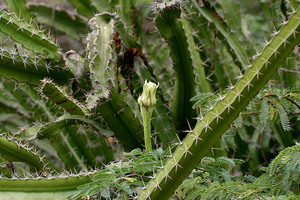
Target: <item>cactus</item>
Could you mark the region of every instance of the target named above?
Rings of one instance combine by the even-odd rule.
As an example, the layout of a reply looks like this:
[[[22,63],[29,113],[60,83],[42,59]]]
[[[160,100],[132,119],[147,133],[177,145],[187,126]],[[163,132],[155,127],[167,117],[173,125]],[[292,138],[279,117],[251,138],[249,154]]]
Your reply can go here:
[[[87,26],[82,18],[74,13],[69,12],[65,12],[64,10],[52,8],[46,5],[40,4],[34,4],[30,3],[28,8],[29,12],[36,17],[36,20],[40,23],[41,23],[54,27],[54,28],[67,34],[71,37],[75,39],[79,39],[80,35],[84,33],[84,31],[87,27]],[[55,9],[54,14],[55,18],[54,19],[52,18],[53,10],[54,9]]]
[[[0,10],[0,147],[0,198],[24,199],[59,198],[100,198],[134,198],[140,193],[140,199],[164,199],[169,197],[205,154],[216,157],[227,154],[236,158],[250,156],[251,160],[241,167],[243,172],[257,168],[262,155],[268,146],[266,158],[275,155],[271,153],[274,140],[282,146],[288,146],[298,139],[299,126],[295,124],[299,110],[297,89],[291,89],[287,92],[279,90],[263,90],[247,108],[247,114],[240,112],[265,84],[287,56],[297,55],[296,51],[289,54],[299,41],[299,11],[295,11],[297,3],[290,1],[270,5],[272,9],[265,19],[274,20],[276,28],[280,12],[285,19],[283,27],[256,58],[252,66],[248,66],[248,57],[253,49],[246,49],[256,38],[259,47],[260,38],[269,31],[270,25],[261,34],[247,32],[248,24],[258,19],[244,18],[246,25],[239,19],[243,14],[235,15],[247,2],[203,1],[187,1],[175,0],[150,3],[146,0],[133,1],[117,0],[77,0],[65,5],[60,2],[50,7],[46,5],[19,1],[7,1],[7,10]],[[160,83],[152,120],[139,114],[138,101],[144,110],[149,109],[141,99],[144,80]],[[279,75],[272,77],[283,85],[297,86],[296,72],[288,77],[289,71],[297,71],[297,58],[292,58],[288,63],[284,63]],[[178,189],[175,198],[185,198],[180,193],[189,186],[184,185]],[[142,119],[147,122],[145,139],[143,139]],[[142,151],[146,146],[146,151],[156,147],[144,157]],[[99,174],[92,177],[90,173],[104,168]],[[246,124],[259,124],[257,131]],[[261,1],[262,8],[267,9],[268,4]],[[219,160],[230,162],[229,158],[215,158]],[[113,174],[103,177],[98,175],[108,172]],[[180,142],[175,153],[174,142]],[[121,156],[121,160],[106,164]],[[167,158],[171,153],[171,158],[160,160],[160,156]],[[199,100],[194,106],[190,100]],[[122,156],[122,151],[132,151]],[[140,188],[149,181],[147,188]],[[135,161],[134,170],[129,169]],[[295,14],[289,17],[289,11]],[[279,85],[270,81],[270,85]],[[230,125],[239,114],[238,119]],[[157,162],[159,167],[152,166]],[[272,121],[271,128],[267,126]]]
[[[206,78],[205,70],[203,64],[202,66],[203,61],[202,61],[196,48],[196,45],[192,35],[192,33],[189,26],[190,26],[188,22],[187,17],[181,15],[181,20],[183,28],[185,32],[188,44],[188,50],[190,51],[193,67],[194,68],[195,80],[196,83],[199,84],[200,90],[200,92],[204,93],[206,92],[210,92],[211,90],[208,80]]]
[[[189,101],[195,94],[195,79],[193,71],[193,67],[191,58],[186,37],[180,17],[181,11],[179,2],[173,1],[167,4],[163,3],[157,4],[157,8],[158,15],[156,18],[156,25],[159,30],[163,38],[165,38],[170,48],[170,55],[173,61],[173,65],[175,73],[175,86],[173,94],[172,111],[172,117],[175,124],[179,130],[184,130],[188,129],[187,120],[193,123],[192,118],[195,115],[190,102]]]
[[[144,191],[140,194],[139,199],[168,199],[181,182],[194,168],[210,149],[220,138],[223,133],[227,130],[229,126],[238,115],[241,110],[247,106],[249,102],[266,83],[277,70],[286,57],[300,41],[300,23],[299,19],[300,15],[300,9],[298,8],[288,21],[272,39],[266,46],[261,53],[233,88],[224,98],[220,99],[216,106],[210,111],[206,115],[196,126],[193,131],[185,139],[165,165],[152,181],[150,181]]]
[[[16,15],[2,10],[0,13],[0,31],[10,36],[11,39],[21,44],[26,48],[34,51],[41,54],[45,54],[56,61],[58,61],[57,55],[58,53],[58,48],[51,38],[50,38],[41,30],[35,28],[34,24],[30,24],[18,18]]]
[[[111,16],[107,14],[99,14],[92,18],[89,23],[93,31],[88,35],[87,40],[87,48],[89,53],[88,56],[89,64],[92,80],[93,87],[95,91],[88,97],[87,101],[88,105],[92,108],[96,106],[96,102],[102,97],[106,97],[107,98],[109,94],[109,90],[112,84],[114,84],[114,76],[112,68],[109,65],[112,56],[111,53],[111,47],[110,43],[113,39],[113,21]]]
[[[16,51],[10,52],[4,47],[0,47],[0,58],[1,62],[0,67],[0,75],[22,82],[31,83],[36,85],[40,85],[40,80],[47,77],[54,79],[57,83],[62,84],[66,83],[66,78],[70,78],[73,76],[68,69],[65,69],[54,64],[44,60],[40,60],[39,57],[32,57],[27,54],[22,55],[18,55]]]
[[[29,165],[32,170],[33,171],[37,170],[38,171],[42,171],[44,168],[44,164],[42,159],[38,156],[36,152],[33,151],[30,147],[25,145],[26,144],[20,144],[16,141],[15,141],[11,138],[7,138],[7,136],[1,134],[0,138],[1,150],[0,148],[1,154],[1,156],[6,160],[10,162],[15,161],[23,162]]]
[[[89,110],[74,99],[68,95],[64,93],[65,92],[51,81],[52,80],[47,79],[43,79],[42,82],[43,83],[40,90],[42,94],[46,96],[46,98],[50,100],[65,110],[72,115],[85,115],[89,114]]]
[[[72,194],[76,193],[76,188],[82,184],[90,182],[90,175],[93,173],[82,173],[75,175],[63,174],[51,177],[46,178],[41,176],[37,178],[13,179],[1,179],[0,183],[1,187],[0,192],[0,199],[6,199],[9,195],[10,199],[50,199],[65,199]]]

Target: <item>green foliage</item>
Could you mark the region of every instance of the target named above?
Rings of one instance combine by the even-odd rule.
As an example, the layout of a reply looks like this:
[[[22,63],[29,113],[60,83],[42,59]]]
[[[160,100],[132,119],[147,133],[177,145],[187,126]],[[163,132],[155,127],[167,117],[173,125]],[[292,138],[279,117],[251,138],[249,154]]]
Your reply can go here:
[[[78,189],[81,191],[70,198],[75,198],[81,196],[89,196],[95,199],[104,199],[108,198],[115,199],[126,199],[135,197],[139,194],[141,189],[145,184],[146,182],[150,181],[152,177],[160,168],[164,163],[169,155],[168,151],[165,152],[160,148],[150,152],[144,152],[140,149],[136,149],[128,153],[123,153],[121,159],[110,164],[105,166],[105,169],[98,172],[92,177],[93,182],[84,185]]]
[[[258,177],[246,175],[234,174],[234,169],[237,169],[245,161],[238,159],[232,159],[225,157],[220,157],[215,159],[210,157],[204,157],[201,162],[192,172],[189,176],[177,189],[175,195],[170,199],[186,199],[190,200],[195,199],[228,199],[232,198],[237,199],[291,199],[300,197],[296,194],[291,193],[300,182],[299,152],[300,148],[299,144],[285,149],[270,163],[268,167],[263,168],[264,173]],[[165,163],[171,152],[173,152],[176,146],[172,146],[169,150],[164,151],[161,149],[157,149],[152,152],[143,152],[139,149],[134,150],[129,153],[124,153],[121,159],[108,165],[102,170],[96,173],[92,178],[93,182],[84,185],[79,188],[80,192],[69,198],[73,199],[78,197],[85,198],[89,196],[92,199],[104,199],[108,198],[115,199],[127,199],[136,197],[144,186],[158,171]]]

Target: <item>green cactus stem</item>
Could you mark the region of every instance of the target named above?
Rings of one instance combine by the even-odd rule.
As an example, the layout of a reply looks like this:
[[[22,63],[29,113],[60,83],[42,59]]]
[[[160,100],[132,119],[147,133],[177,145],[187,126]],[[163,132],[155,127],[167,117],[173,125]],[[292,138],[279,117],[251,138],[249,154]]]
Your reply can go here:
[[[234,88],[229,91],[225,97],[221,97],[215,107],[207,113],[203,119],[199,121],[193,131],[187,135],[185,139],[178,147],[172,156],[156,176],[156,177],[149,182],[147,186],[139,196],[138,200],[153,199],[158,199],[162,200],[167,199],[173,194],[176,189],[181,183],[190,173],[200,161],[210,150],[213,145],[218,142],[223,133],[228,129],[230,125],[238,116],[241,111],[247,106],[249,102],[267,82],[278,69],[280,65],[299,42],[300,40],[300,7],[299,7],[280,30],[274,34],[274,37],[267,44],[259,56],[255,60],[245,73],[243,77],[239,79]]]
[[[87,26],[84,22],[84,21],[79,15],[75,15],[74,13],[67,12],[63,10],[59,10],[42,4],[29,4],[29,5],[28,9],[31,14],[35,16],[37,21],[40,23],[51,26],[60,31],[69,35],[74,39],[79,39],[79,35],[84,33],[84,31],[87,27]],[[52,17],[55,16],[55,18]]]
[[[97,104],[98,100],[103,97],[108,97],[110,88],[114,83],[114,72],[113,68],[109,65],[111,61],[112,57],[112,49],[110,44],[113,40],[113,21],[112,16],[106,13],[107,14],[97,14],[88,22],[92,30],[88,35],[87,40],[87,45],[89,66],[90,70],[92,83],[94,90],[88,97],[86,101],[90,108],[94,108]]]
[[[193,71],[193,66],[190,52],[188,49],[188,44],[181,20],[181,11],[180,7],[181,5],[179,1],[173,1],[169,3],[158,3],[156,7],[158,14],[155,20],[157,28],[159,29],[160,33],[167,43],[169,47],[170,51],[170,57],[172,58],[174,71],[175,71],[175,87],[173,92],[172,113],[172,117],[176,127],[180,130],[185,130],[189,128],[188,126],[187,119],[191,124],[195,121],[191,119],[195,116],[195,112],[192,108],[192,104],[188,101],[195,95],[195,79]]]
[[[151,119],[152,113],[156,104],[157,99],[156,98],[156,92],[158,85],[155,84],[150,81],[150,82],[145,81],[145,83],[143,87],[143,91],[141,96],[138,98],[138,102],[140,106],[142,118],[143,119],[144,131],[144,138],[145,142],[146,152],[148,152],[152,151],[151,136]]]
[[[30,167],[32,171],[42,171],[44,168],[44,164],[42,159],[38,156],[36,152],[32,151],[34,150],[25,145],[22,145],[10,138],[8,140],[4,135],[0,135],[0,153],[1,157],[10,162],[16,161],[25,163]]]
[[[59,86],[54,83],[49,79],[45,79],[41,82],[43,83],[40,89],[40,90],[45,97],[53,102],[57,105],[65,110],[72,115],[85,115],[89,114],[90,111],[84,106],[79,102],[71,96],[65,93]]]
[[[181,14],[181,20],[186,36],[188,44],[188,51],[189,49],[191,55],[192,63],[194,69],[194,73],[196,78],[196,82],[199,84],[200,88],[200,92],[211,92],[210,84],[206,78],[208,76],[206,76],[204,67],[202,64],[203,62],[200,57],[199,52],[196,47],[196,45],[191,32],[189,23],[186,17]]]
[[[135,117],[132,111],[128,105],[123,101],[124,97],[122,93],[120,95],[117,90],[117,89],[113,87],[110,92],[109,98],[102,101],[96,108],[101,115],[107,123],[110,129],[114,132],[116,137],[124,147],[125,151],[129,151],[138,148],[142,148],[142,142],[143,136],[142,134],[143,130],[138,118]]]
[[[6,199],[17,200],[21,199],[26,200],[34,200],[43,199],[47,200],[56,199],[67,199],[68,196],[72,195],[77,192],[76,190],[78,186],[91,182],[90,175],[93,173],[80,173],[77,175],[66,175],[50,176],[45,173],[46,178],[42,177],[37,178],[11,179],[4,178],[0,179],[0,199]]]
[[[28,22],[30,21],[31,17],[31,16],[26,6],[26,4],[25,0],[15,0],[13,1],[9,0],[5,0],[5,1],[7,5],[10,10],[10,12],[13,12],[18,16],[24,19]]]
[[[25,54],[20,56],[17,52],[10,52],[4,47],[0,47],[0,75],[12,79],[16,80],[20,82],[24,82],[36,85],[40,85],[40,81],[46,77],[51,78],[58,84],[63,84],[67,82],[69,78],[73,77],[72,73],[67,69],[52,65],[54,64],[46,61],[38,59],[38,57],[31,57]]]
[[[13,40],[21,44],[26,48],[32,50],[37,53],[45,54],[56,61],[59,61],[57,56],[58,52],[58,47],[54,42],[48,35],[41,30],[37,29],[34,24],[30,24],[21,19],[18,19],[14,14],[8,13],[2,9],[0,12],[0,31],[7,35]]]

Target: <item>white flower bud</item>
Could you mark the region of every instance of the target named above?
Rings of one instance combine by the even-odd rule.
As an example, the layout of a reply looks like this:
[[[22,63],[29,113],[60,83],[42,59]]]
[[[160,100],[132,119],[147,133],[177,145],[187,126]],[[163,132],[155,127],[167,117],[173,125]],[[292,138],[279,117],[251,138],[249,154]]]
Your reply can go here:
[[[146,79],[144,86],[143,85],[143,90],[142,94],[138,99],[138,101],[139,105],[148,108],[146,107],[151,107],[156,105],[156,100],[157,102],[156,95],[156,91],[159,84],[157,86],[154,82],[153,84],[150,80],[147,84],[147,80]]]

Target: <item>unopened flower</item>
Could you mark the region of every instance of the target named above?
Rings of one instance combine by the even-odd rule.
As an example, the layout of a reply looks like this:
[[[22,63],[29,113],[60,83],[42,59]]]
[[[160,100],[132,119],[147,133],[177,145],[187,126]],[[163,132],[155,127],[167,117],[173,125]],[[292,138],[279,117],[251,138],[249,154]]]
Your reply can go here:
[[[146,108],[151,107],[156,105],[156,100],[157,102],[156,95],[156,91],[159,85],[160,84],[156,85],[156,84],[151,82],[150,80],[148,83],[146,79],[144,86],[143,85],[143,90],[142,95],[138,98],[138,102],[140,106],[142,106]]]

